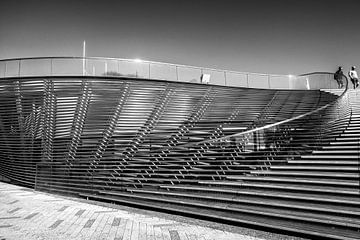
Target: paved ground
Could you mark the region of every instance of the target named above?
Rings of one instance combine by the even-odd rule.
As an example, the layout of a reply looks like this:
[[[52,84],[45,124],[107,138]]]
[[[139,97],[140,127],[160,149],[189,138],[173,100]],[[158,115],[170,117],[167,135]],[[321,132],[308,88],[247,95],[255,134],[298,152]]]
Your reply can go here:
[[[220,224],[183,217],[132,208],[65,197],[44,193],[21,187],[0,182],[0,240],[22,240],[59,239],[63,240],[72,239],[141,240],[225,240],[286,239],[300,239],[291,237]]]

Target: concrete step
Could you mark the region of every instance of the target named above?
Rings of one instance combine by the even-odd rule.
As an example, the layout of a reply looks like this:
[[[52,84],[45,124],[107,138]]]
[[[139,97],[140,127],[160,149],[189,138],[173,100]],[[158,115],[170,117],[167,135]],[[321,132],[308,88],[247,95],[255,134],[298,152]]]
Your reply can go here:
[[[284,209],[291,209],[295,211],[302,210],[301,214],[307,211],[311,211],[313,213],[321,213],[330,215],[334,213],[342,214],[343,216],[354,217],[354,219],[348,220],[351,223],[357,223],[360,225],[360,210],[352,208],[340,206],[328,205],[316,203],[305,203],[301,201],[290,200],[268,199],[246,196],[240,196],[242,197],[226,194],[217,194],[213,193],[211,188],[196,188],[189,189],[183,188],[181,192],[179,188],[175,189],[169,188],[167,189],[172,191],[165,191],[165,189],[159,189],[161,190],[153,189],[149,190],[143,189],[127,188],[129,192],[153,194],[165,195],[169,195],[183,199],[189,198],[212,202],[212,201],[230,203],[228,204],[236,203],[240,203],[243,207],[248,206],[259,206],[259,208],[268,207],[273,207],[275,208],[280,207]],[[355,218],[359,218],[357,221]],[[347,220],[349,219],[343,219],[343,220]]]
[[[291,164],[312,164],[329,165],[354,165],[358,166],[360,164],[360,160],[358,161],[354,160],[356,161],[343,160],[339,161],[335,160],[328,161],[324,160],[289,160],[288,163]]]
[[[339,151],[344,150],[355,149],[360,151],[360,146],[356,145],[343,145],[345,144],[341,145],[339,144],[337,145],[333,144],[329,146],[324,146],[321,148],[328,150],[341,150]]]
[[[340,173],[324,171],[285,171],[265,170],[255,170],[250,172],[251,174],[263,176],[265,175],[268,176],[277,176],[275,175],[282,176],[289,176],[300,177],[298,176],[305,177],[325,177],[331,179],[359,179],[359,174],[357,173]]]
[[[263,177],[259,176],[228,176],[227,179],[234,180],[250,181],[261,182],[274,182],[295,183],[302,183],[318,185],[335,185],[353,187],[358,187],[359,185],[359,181],[355,180],[330,180],[326,178],[322,179],[310,178],[302,178],[296,177],[280,176],[276,177],[266,176]]]
[[[358,164],[355,164],[355,166],[320,166],[316,165],[311,166],[307,165],[308,166],[296,165],[276,166],[271,166],[271,169],[278,170],[299,170],[306,171],[304,170],[319,171],[328,171],[347,172],[357,172],[359,171],[359,167]]]
[[[335,159],[359,159],[359,155],[356,153],[357,154],[341,155],[328,155],[330,154],[322,155],[304,155],[300,157],[303,159],[330,159],[328,160]]]
[[[358,138],[359,134],[360,136],[360,131],[358,132],[346,132],[340,135],[342,136],[339,137],[335,139],[348,138]]]
[[[347,141],[343,140],[345,141],[330,142],[330,145],[338,146],[337,145],[345,146],[349,145],[350,146],[355,146],[359,147],[360,145],[359,141],[357,140],[349,140]]]
[[[300,199],[305,201],[318,202],[330,203],[339,204],[343,204],[360,207],[360,202],[358,199],[358,195],[351,196],[347,195],[337,195],[330,193],[302,192],[298,192],[294,191],[288,192],[280,190],[268,188],[262,189],[258,188],[254,189],[253,188],[249,189],[242,187],[243,181],[202,181],[198,182],[204,186],[212,186],[217,187],[219,192],[225,191],[236,192],[237,194],[252,195],[259,195],[265,197],[274,197],[290,199]],[[171,185],[172,188],[177,188],[182,186],[176,185]],[[194,187],[187,185],[189,188]]]
[[[257,188],[264,189],[262,188],[270,189],[274,189],[286,191],[294,191],[303,192],[301,191],[308,192],[329,193],[334,194],[345,195],[358,196],[359,192],[357,188],[334,187],[326,186],[316,186],[316,187],[303,184],[290,184],[282,183],[284,184],[278,183],[264,183],[246,182],[242,182],[241,185],[243,187],[253,188]]]
[[[352,155],[360,155],[360,149],[352,150],[341,150],[333,148],[334,149],[320,150],[314,150],[313,152],[314,156],[316,154],[324,155],[325,154],[335,154]]]

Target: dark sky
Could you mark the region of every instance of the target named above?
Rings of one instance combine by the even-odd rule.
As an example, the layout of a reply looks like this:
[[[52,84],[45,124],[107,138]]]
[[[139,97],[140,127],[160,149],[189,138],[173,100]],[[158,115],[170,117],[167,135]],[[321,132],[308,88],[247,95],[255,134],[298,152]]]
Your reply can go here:
[[[87,56],[133,58],[241,71],[287,74],[296,74],[315,71],[334,71],[338,65],[343,65],[346,70],[352,65],[360,66],[360,0],[354,0],[272,0],[250,0],[246,1],[220,0],[215,1],[205,0],[151,0],[143,1],[109,0],[83,1],[67,0],[56,1],[50,0],[2,0],[0,8],[0,58],[44,56],[81,56],[83,39],[87,41]]]

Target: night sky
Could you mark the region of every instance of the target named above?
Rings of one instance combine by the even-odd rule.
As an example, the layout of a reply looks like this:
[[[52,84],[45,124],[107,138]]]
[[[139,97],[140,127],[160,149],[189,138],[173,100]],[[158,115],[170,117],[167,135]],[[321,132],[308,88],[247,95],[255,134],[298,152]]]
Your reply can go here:
[[[311,0],[250,0],[246,1],[220,0],[215,1],[205,0],[166,0],[130,1],[116,0],[76,1],[2,0],[0,8],[0,58],[30,57],[39,56],[82,56],[82,42],[86,39],[88,56],[130,58],[140,58],[146,60],[165,62],[241,71],[284,74],[297,74],[318,71],[335,71],[338,65],[343,65],[346,71],[352,65],[360,66],[360,0]]]

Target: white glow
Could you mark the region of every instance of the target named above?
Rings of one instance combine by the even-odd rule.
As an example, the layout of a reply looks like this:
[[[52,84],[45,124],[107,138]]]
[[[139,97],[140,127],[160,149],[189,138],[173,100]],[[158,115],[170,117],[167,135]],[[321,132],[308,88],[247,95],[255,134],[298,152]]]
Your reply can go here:
[[[287,76],[290,78],[294,77],[294,75],[290,74]]]
[[[143,61],[144,60],[137,58],[133,60],[135,61],[133,62],[142,63]]]
[[[310,79],[306,78],[306,86],[307,90],[310,90],[310,85],[309,80]]]

